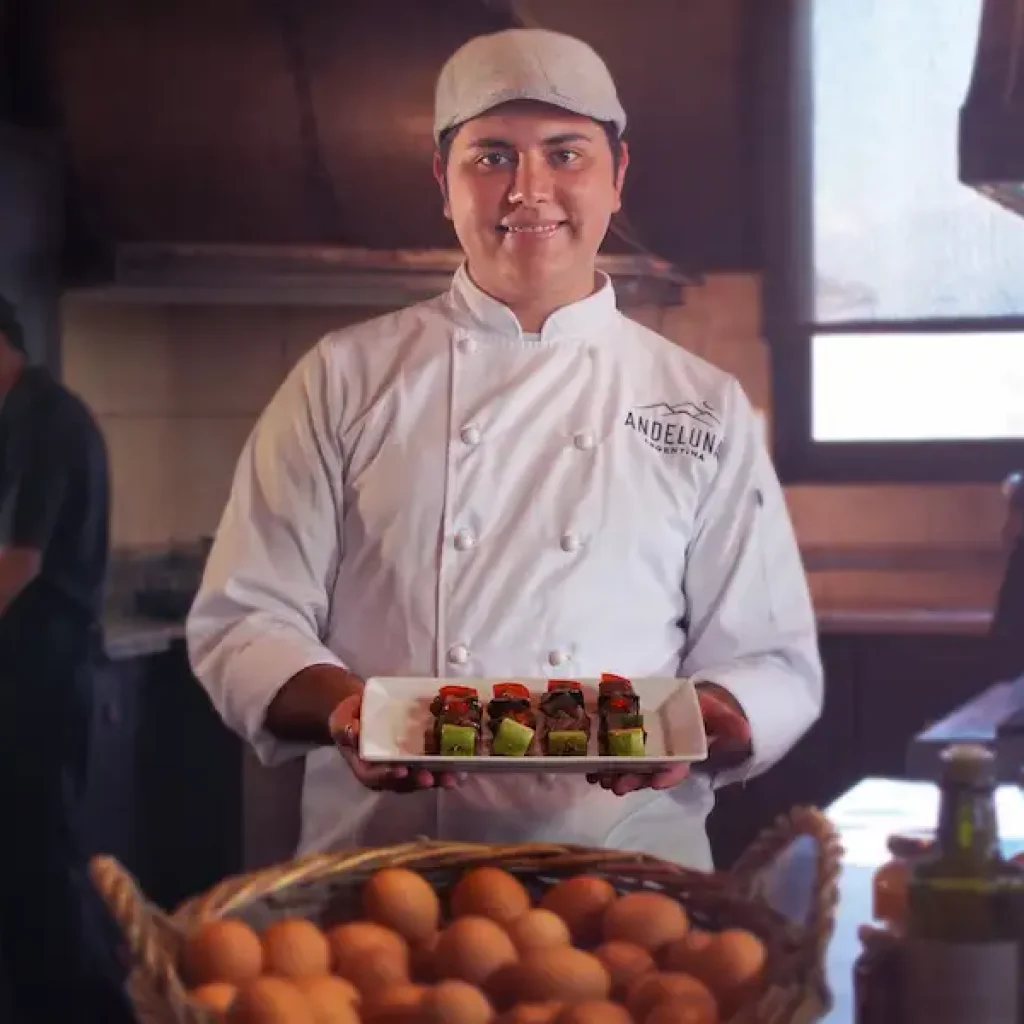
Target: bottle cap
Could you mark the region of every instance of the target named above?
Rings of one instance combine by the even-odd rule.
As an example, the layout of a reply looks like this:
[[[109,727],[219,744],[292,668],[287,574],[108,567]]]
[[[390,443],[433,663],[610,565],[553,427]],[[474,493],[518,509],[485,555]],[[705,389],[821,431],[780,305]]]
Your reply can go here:
[[[943,775],[942,780],[943,784],[989,786],[994,785],[996,781],[996,768],[995,757],[991,750],[979,744],[955,744],[943,750],[941,757],[943,764]]]

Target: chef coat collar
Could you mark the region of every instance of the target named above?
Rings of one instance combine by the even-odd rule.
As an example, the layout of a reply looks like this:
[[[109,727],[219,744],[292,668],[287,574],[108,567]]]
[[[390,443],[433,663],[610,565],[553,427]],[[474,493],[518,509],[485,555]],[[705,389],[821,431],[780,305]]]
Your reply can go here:
[[[496,340],[524,340],[524,333],[518,320],[509,307],[483,292],[472,280],[464,261],[454,276],[448,299],[456,319],[462,325],[475,333],[490,336]],[[616,296],[611,280],[607,274],[598,271],[601,284],[596,291],[584,299],[556,310],[544,323],[540,336],[542,343],[569,337],[590,337],[598,329],[607,326],[617,314]]]

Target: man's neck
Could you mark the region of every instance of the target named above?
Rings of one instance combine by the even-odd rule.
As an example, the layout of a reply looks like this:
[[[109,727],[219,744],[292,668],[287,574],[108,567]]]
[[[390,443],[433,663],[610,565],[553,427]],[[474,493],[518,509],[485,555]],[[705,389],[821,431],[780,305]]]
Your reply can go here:
[[[470,266],[470,275],[478,286],[493,298],[507,306],[515,316],[525,334],[539,334],[546,320],[560,309],[586,299],[600,287],[600,281],[596,271],[591,271],[588,277],[576,282],[568,282],[562,287],[545,289],[544,291],[524,289],[505,289],[498,285],[492,288],[487,284],[483,284],[474,277]]]

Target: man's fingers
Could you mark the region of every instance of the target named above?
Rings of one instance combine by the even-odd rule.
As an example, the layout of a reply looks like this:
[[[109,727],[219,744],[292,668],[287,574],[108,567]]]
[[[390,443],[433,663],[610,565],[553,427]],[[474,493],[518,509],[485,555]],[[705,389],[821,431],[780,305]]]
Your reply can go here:
[[[689,773],[689,765],[683,764],[674,767],[663,772],[656,773],[651,779],[651,788],[655,790],[660,791],[673,788],[683,782],[687,777]]]
[[[712,694],[703,691],[698,697],[707,732],[722,740],[744,743],[750,741],[750,729],[749,722],[726,703]]]
[[[616,778],[612,787],[612,792],[619,796],[623,796],[646,787],[649,783],[649,779],[638,775],[621,775]]]

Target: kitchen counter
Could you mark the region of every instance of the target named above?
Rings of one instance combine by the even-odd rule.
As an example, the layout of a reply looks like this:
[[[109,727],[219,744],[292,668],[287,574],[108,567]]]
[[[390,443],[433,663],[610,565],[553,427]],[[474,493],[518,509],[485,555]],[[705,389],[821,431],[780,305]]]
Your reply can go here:
[[[909,608],[873,609],[863,608],[823,607],[816,610],[820,632],[824,634],[864,634],[915,635],[930,634],[982,636],[988,633],[993,613],[986,609],[972,608],[931,609]]]
[[[175,643],[184,640],[185,631],[184,623],[133,616],[111,614],[107,616],[104,622],[105,643],[107,656],[115,661],[147,656],[167,652]]]
[[[846,634],[903,635],[937,634],[950,635],[984,635],[988,630],[992,614],[984,609],[859,609],[825,608],[818,611],[818,622],[822,633],[832,635]],[[165,652],[175,643],[184,639],[184,623],[133,616],[112,614],[106,618],[105,631],[108,657],[117,660]]]

